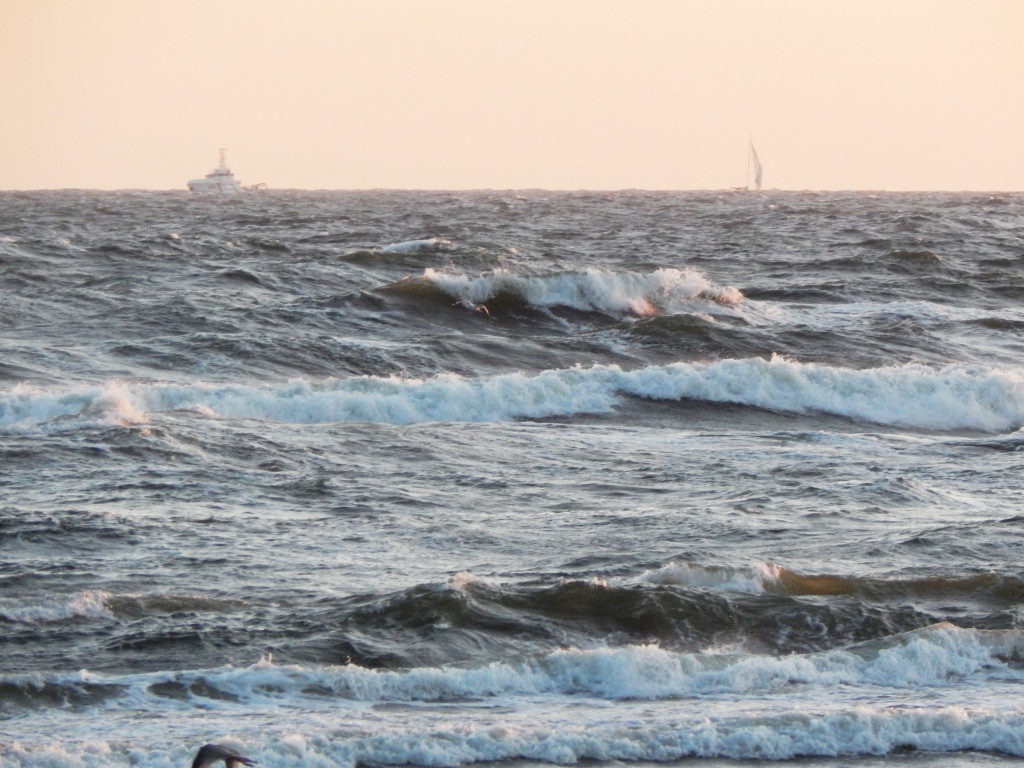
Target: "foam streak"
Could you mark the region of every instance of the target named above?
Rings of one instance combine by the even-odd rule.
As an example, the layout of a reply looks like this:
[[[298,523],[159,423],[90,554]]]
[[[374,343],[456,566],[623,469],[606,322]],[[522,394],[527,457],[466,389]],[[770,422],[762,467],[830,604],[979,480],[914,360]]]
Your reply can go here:
[[[967,429],[991,431],[1018,429],[1024,421],[1024,374],[1016,370],[959,366],[932,368],[916,364],[859,370],[799,363],[776,357],[701,363],[678,363],[626,371],[613,364],[547,371],[534,375],[514,373],[479,379],[447,374],[424,380],[389,377],[363,377],[315,382],[300,379],[283,385],[226,386],[113,383],[104,388],[59,392],[16,388],[0,396],[0,427],[13,431],[29,430],[48,421],[65,428],[70,418],[72,428],[100,423],[125,425],[142,422],[148,413],[177,409],[193,409],[208,415],[289,423],[324,423],[356,421],[408,424],[437,421],[490,422],[608,412],[620,404],[623,395],[656,400],[693,399],[716,403],[731,403],[793,413],[821,412],[879,424],[945,430]]]

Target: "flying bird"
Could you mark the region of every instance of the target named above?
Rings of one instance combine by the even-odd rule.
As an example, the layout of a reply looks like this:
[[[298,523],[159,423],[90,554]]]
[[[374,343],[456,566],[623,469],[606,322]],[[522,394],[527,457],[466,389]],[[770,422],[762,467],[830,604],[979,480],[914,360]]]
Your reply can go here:
[[[226,768],[237,768],[254,765],[256,761],[239,754],[230,748],[214,744],[207,744],[199,749],[192,764],[192,768],[208,768],[221,760],[225,761]]]

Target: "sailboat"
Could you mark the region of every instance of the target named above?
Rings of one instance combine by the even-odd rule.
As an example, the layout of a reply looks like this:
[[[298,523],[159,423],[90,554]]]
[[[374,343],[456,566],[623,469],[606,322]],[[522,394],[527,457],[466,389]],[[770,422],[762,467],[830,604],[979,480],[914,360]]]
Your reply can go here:
[[[753,171],[753,179],[756,191],[762,189],[763,170],[756,150],[751,139],[749,145],[746,175],[746,182],[744,187],[734,187],[732,191],[749,191],[750,187],[751,172]]]
[[[753,168],[755,189],[760,190],[762,186],[763,170],[757,153],[751,139],[749,146],[749,154],[747,178],[747,189],[749,189],[750,170]]]

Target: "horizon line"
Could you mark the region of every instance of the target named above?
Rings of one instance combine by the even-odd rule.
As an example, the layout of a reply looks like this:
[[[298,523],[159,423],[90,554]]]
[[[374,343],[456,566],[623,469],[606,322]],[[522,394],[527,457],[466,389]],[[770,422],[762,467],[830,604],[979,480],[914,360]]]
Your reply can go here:
[[[253,196],[277,192],[508,192],[595,193],[649,192],[668,193],[728,193],[738,195],[759,195],[777,193],[871,193],[958,194],[962,193],[981,194],[1024,194],[1024,189],[960,188],[956,189],[888,188],[772,188],[755,190],[733,187],[709,188],[665,188],[643,187],[592,188],[546,187],[404,187],[267,187],[257,190],[245,190],[232,194],[198,193],[185,188],[118,187],[114,188],[88,187],[31,187],[27,188],[0,188],[0,193],[51,192],[153,192],[165,193],[176,192],[199,198],[227,198]]]

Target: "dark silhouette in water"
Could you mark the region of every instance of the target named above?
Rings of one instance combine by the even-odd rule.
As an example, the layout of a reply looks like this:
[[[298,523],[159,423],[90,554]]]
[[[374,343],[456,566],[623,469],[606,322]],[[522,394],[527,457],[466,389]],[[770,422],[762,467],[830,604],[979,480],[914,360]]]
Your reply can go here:
[[[256,761],[241,755],[230,749],[221,745],[207,744],[199,749],[192,764],[192,768],[208,768],[220,760],[224,760],[226,768],[236,768],[236,766],[253,766]]]

